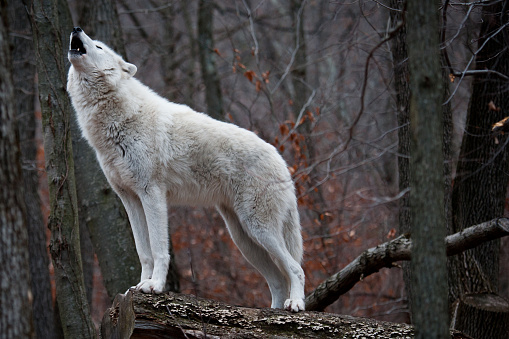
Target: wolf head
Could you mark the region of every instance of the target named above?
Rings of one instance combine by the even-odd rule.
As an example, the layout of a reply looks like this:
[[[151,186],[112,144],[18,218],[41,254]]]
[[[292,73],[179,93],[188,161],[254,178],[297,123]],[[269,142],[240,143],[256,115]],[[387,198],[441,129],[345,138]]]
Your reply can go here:
[[[136,73],[137,69],[135,65],[126,62],[118,54],[101,42],[93,40],[85,34],[80,27],[75,27],[70,36],[70,43],[68,57],[75,71],[91,78],[100,78],[111,84],[115,84],[120,80],[130,78]]]

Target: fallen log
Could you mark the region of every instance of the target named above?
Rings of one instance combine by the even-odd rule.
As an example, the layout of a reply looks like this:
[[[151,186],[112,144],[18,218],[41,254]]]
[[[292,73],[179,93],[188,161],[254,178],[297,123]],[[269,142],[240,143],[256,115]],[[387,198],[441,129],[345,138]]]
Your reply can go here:
[[[282,310],[266,308],[248,308],[229,305],[219,302],[182,294],[172,293],[157,295],[143,294],[136,291],[130,291],[126,295],[118,294],[111,307],[104,315],[101,327],[102,338],[130,338],[134,339],[147,338],[239,338],[325,338],[338,337],[353,338],[357,337],[372,338],[412,338],[414,333],[413,328],[406,324],[398,324],[327,313],[311,312],[303,312],[295,314]]]

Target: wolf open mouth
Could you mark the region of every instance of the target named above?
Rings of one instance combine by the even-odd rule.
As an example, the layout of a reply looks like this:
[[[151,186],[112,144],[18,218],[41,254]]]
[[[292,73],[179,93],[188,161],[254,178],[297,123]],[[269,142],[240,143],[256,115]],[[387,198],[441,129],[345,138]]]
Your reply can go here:
[[[87,52],[82,41],[81,40],[78,36],[73,36],[71,42],[70,51],[74,53],[82,55],[87,53],[85,52]]]

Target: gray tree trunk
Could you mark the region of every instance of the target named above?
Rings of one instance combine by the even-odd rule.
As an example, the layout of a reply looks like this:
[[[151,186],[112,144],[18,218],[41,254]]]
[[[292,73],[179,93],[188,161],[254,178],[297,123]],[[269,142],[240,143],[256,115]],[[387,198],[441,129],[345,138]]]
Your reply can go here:
[[[71,109],[66,90],[66,63],[67,39],[70,16],[66,1],[59,0],[32,1],[28,6],[32,19],[32,24],[39,77],[39,96],[42,110],[45,153],[50,195],[50,217],[48,223],[51,233],[50,250],[55,273],[57,300],[65,338],[92,338],[96,335],[85,293],[79,241],[78,205],[77,204],[70,124]]]
[[[401,10],[401,11],[390,10],[390,17],[392,29],[398,29],[394,37],[391,41],[391,51],[393,60],[394,83],[396,94],[396,107],[398,126],[398,164],[399,190],[402,192],[409,189],[410,160],[409,109],[410,90],[408,80],[409,72],[408,60],[406,23],[403,22],[404,18],[402,14],[405,7],[401,0],[390,0],[389,7]],[[399,234],[411,233],[410,207],[409,202],[410,196],[408,192],[399,199]],[[411,280],[410,263],[403,263],[403,275],[408,302],[408,306],[411,316],[412,304],[412,287]]]
[[[396,105],[398,120],[398,155],[399,189],[403,191],[409,188],[410,172],[409,164],[410,159],[409,108],[410,89],[408,81],[409,74],[408,65],[407,38],[406,28],[408,24],[402,14],[406,9],[402,0],[390,0],[389,6],[398,10],[390,10],[390,16],[392,29],[397,29],[391,44],[391,50],[393,58],[394,83],[396,94]],[[444,204],[446,213],[447,229],[450,230],[452,221],[451,202],[452,191],[451,176],[452,167],[451,162],[452,115],[450,103],[442,106],[443,118],[443,143],[444,165]],[[405,194],[399,201],[399,230],[401,234],[411,233],[411,221],[409,201],[410,194]],[[410,313],[412,309],[411,299],[412,293],[411,275],[409,264],[403,262],[403,272]],[[449,96],[449,76],[445,67],[442,76],[444,103]]]
[[[506,117],[509,106],[509,97],[507,89],[507,81],[494,74],[487,73],[474,76],[473,88],[454,186],[453,204],[454,214],[453,232],[461,231],[466,225],[483,221],[503,215],[508,181],[507,171],[509,166],[508,149],[506,145],[507,139],[499,135],[499,145],[491,133],[492,125]],[[451,287],[452,300],[457,299],[461,294],[484,291],[496,293],[498,289],[498,270],[499,242],[493,242],[463,255],[453,262],[451,277],[453,283]],[[509,76],[509,53],[506,48],[509,41],[509,29],[501,26],[506,25],[509,14],[507,7],[502,13],[504,2],[495,2],[495,5],[483,6],[483,17],[479,43],[480,50],[476,58],[476,70],[492,70]],[[491,37],[498,29],[503,29],[495,36]]]
[[[224,120],[224,115],[220,83],[215,61],[215,57],[213,35],[213,30],[214,2],[207,0],[200,0],[198,7],[198,42],[199,46],[198,50],[201,66],[202,77],[205,87],[205,94],[207,106],[207,114],[216,119],[220,120]]]
[[[105,43],[125,59],[127,58],[123,38],[123,33],[121,28],[116,6],[112,0],[91,0],[93,1],[81,2],[79,4],[80,8],[79,13],[80,15],[78,24],[92,39],[101,41]]]
[[[446,233],[444,202],[444,190],[442,140],[443,135],[442,98],[442,80],[440,68],[439,45],[439,23],[435,1],[409,1],[407,15],[408,46],[411,96],[410,105],[410,148],[411,152],[410,165],[410,197],[413,249],[411,266],[412,272],[412,316],[416,329],[416,338],[447,338],[448,332],[447,275],[445,246],[443,240]]]
[[[55,321],[53,303],[51,291],[49,267],[49,260],[46,243],[46,228],[43,221],[39,191],[39,174],[37,164],[37,126],[35,114],[35,77],[36,71],[35,60],[26,52],[33,49],[30,23],[22,1],[11,1],[8,6],[10,38],[13,46],[13,69],[16,75],[13,80],[14,86],[16,113],[20,142],[24,195],[24,201],[28,212],[26,216],[28,235],[28,245],[31,281],[31,286],[33,297],[33,313],[34,327],[38,339],[55,338]]]
[[[7,31],[7,5],[5,1],[0,1],[0,127],[0,268],[1,279],[0,290],[0,333],[1,339],[35,338],[32,322],[32,295],[29,278],[28,245],[28,238],[25,217],[26,213],[23,192],[19,187],[23,179],[20,164],[20,152],[15,119],[14,87],[11,72],[12,68],[10,52],[10,46]]]
[[[506,80],[494,73],[485,73],[474,76],[473,88],[468,110],[465,131],[462,143],[454,187],[452,204],[454,213],[453,232],[461,231],[466,225],[483,221],[502,216],[504,212],[508,181],[507,171],[509,167],[508,138],[500,135],[495,139],[491,133],[493,124],[506,117],[509,106],[509,98]],[[499,257],[500,241],[493,241],[470,251],[466,252],[450,261],[450,301],[454,302],[469,293],[498,293]],[[496,71],[506,76],[509,76],[509,53],[507,49],[509,42],[509,31],[507,24],[509,13],[506,1],[495,1],[482,7],[482,21],[476,57],[476,70]],[[474,322],[479,313],[466,311],[461,314],[465,319],[458,321],[463,323]],[[485,319],[489,326],[498,326],[493,316]],[[486,335],[481,332],[466,333],[476,337]]]

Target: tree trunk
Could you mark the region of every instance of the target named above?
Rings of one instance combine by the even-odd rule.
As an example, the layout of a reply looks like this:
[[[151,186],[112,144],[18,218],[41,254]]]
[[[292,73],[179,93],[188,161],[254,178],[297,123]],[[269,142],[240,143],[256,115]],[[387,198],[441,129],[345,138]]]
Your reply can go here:
[[[484,221],[503,215],[508,181],[507,173],[509,162],[507,143],[509,139],[500,136],[500,143],[490,134],[493,124],[508,116],[509,100],[507,81],[492,73],[484,73],[474,76],[473,87],[467,118],[454,185],[452,206],[454,211],[453,232],[461,231],[467,225]],[[499,259],[499,241],[494,241],[454,258],[450,263],[450,302],[459,299],[463,294],[485,292],[498,293]],[[508,14],[507,1],[497,1],[492,3],[482,6],[482,22],[479,41],[479,49],[476,55],[476,70],[495,71],[507,76],[509,75],[509,52],[507,48],[509,41]]]
[[[80,6],[79,15],[80,13],[79,24],[80,26],[92,39],[102,41],[110,47],[117,53],[127,60],[127,58],[123,38],[123,32],[121,28],[116,6],[112,0],[91,0],[93,1],[80,2],[78,5]]]
[[[35,114],[35,76],[36,72],[35,61],[26,51],[33,49],[30,22],[26,14],[22,1],[13,1],[8,4],[10,38],[13,46],[13,68],[16,73],[14,80],[14,94],[17,116],[17,120],[20,142],[24,195],[24,201],[28,212],[26,216],[28,235],[28,245],[31,281],[31,286],[33,297],[33,319],[37,338],[55,338],[55,322],[53,302],[51,292],[49,265],[49,260],[46,243],[46,229],[43,219],[39,194],[39,177],[37,159],[37,126]]]
[[[310,103],[313,93],[307,84],[308,73],[307,70],[306,39],[304,29],[304,9],[307,1],[299,0],[291,0],[289,9],[292,20],[292,26],[294,39],[295,57],[291,69],[291,75],[290,92],[293,104],[295,124],[299,124],[299,131],[303,134],[305,142],[302,146],[303,167],[309,166],[316,155],[315,142],[312,137],[313,125],[312,119],[309,119],[306,113],[311,110]],[[321,189],[311,190],[308,195],[312,207],[307,210],[310,219],[319,225],[319,233],[323,241],[330,236],[327,220],[323,217],[328,205],[324,198]],[[328,247],[324,244],[324,248]]]
[[[410,198],[413,244],[414,248],[411,265],[412,273],[412,318],[415,325],[417,338],[444,338],[448,336],[447,279],[446,256],[443,240],[446,233],[444,205],[444,190],[442,141],[443,135],[442,108],[442,79],[440,71],[438,20],[435,1],[409,1],[407,15],[408,28],[408,46],[411,96],[410,105],[410,183],[411,191]]]
[[[404,18],[402,14],[406,8],[401,0],[390,0],[389,7],[399,9],[400,11],[390,10],[390,16],[392,29],[398,29],[394,37],[391,42],[391,49],[393,60],[394,83],[396,94],[396,107],[398,126],[398,157],[399,191],[402,192],[409,189],[410,157],[409,112],[409,106],[410,91],[408,79],[409,75],[408,64],[408,57],[406,35],[406,23],[403,23]],[[411,228],[409,198],[409,193],[402,196],[399,200],[399,234],[411,233]],[[405,289],[408,300],[408,306],[411,316],[412,306],[412,287],[411,280],[410,263],[403,263],[403,277],[405,284]]]
[[[199,55],[201,66],[202,77],[204,82],[207,107],[207,113],[212,117],[219,120],[224,120],[224,116],[220,83],[215,61],[213,35],[213,28],[214,2],[207,0],[200,0],[198,7],[198,31]]]
[[[0,275],[2,280],[0,287],[0,337],[5,339],[34,338],[34,334],[32,322],[32,303],[33,297],[30,286],[29,275],[28,248],[28,238],[25,217],[26,213],[22,190],[18,188],[23,179],[20,164],[20,152],[15,119],[14,87],[11,73],[12,69],[9,40],[7,32],[7,5],[6,1],[0,1],[0,8],[0,127],[0,263]]]
[[[42,111],[46,168],[48,176],[51,210],[48,225],[51,231],[50,251],[55,272],[57,299],[65,338],[92,338],[96,336],[85,294],[79,240],[78,208],[76,194],[70,125],[71,107],[66,91],[66,66],[65,58],[70,17],[66,2],[61,0],[32,1],[28,6],[31,15],[33,34],[39,77],[39,93]]]

